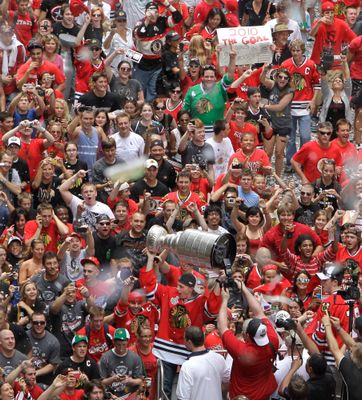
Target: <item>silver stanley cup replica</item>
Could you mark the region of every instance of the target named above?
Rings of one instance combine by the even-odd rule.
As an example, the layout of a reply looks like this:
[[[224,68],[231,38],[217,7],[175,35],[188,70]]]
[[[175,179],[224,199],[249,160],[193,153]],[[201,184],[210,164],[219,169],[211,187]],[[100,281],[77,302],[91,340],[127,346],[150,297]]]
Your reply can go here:
[[[147,235],[146,244],[150,251],[157,253],[166,248],[173,250],[179,259],[180,263],[206,268],[225,268],[224,259],[228,259],[231,263],[234,261],[236,253],[236,242],[232,235],[228,233],[220,235],[191,229],[173,234],[168,234],[165,228],[155,224],[149,231]]]

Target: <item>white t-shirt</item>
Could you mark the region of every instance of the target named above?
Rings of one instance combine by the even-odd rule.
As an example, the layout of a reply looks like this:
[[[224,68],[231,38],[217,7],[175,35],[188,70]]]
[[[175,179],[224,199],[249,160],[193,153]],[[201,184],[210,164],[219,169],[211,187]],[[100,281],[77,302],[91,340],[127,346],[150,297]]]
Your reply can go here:
[[[118,132],[110,136],[110,137],[114,139],[116,143],[116,154],[119,159],[123,159],[125,161],[134,161],[135,159],[143,156],[144,152],[145,143],[143,138],[139,135],[131,131],[129,136],[125,138],[121,137]]]
[[[221,355],[212,351],[199,355],[191,356],[188,360],[183,363],[180,371],[176,393],[178,400],[222,400],[221,384],[229,381],[230,375],[230,371],[227,367],[225,360]]]
[[[216,142],[213,137],[206,140],[206,143],[209,143],[213,148],[215,156],[215,164],[213,165],[215,177],[215,181],[220,174],[227,172],[228,161],[230,157],[234,152],[232,144],[230,138],[224,138],[221,143]]]
[[[105,214],[111,218],[109,219],[115,219],[114,215],[112,211],[109,206],[98,201],[92,206],[86,206],[86,210],[82,213],[81,217],[82,223],[90,226],[92,230],[95,230],[96,223],[96,219],[98,215]],[[77,213],[77,209],[78,205],[82,203],[83,200],[73,195],[72,199],[69,205],[73,215],[75,217]]]

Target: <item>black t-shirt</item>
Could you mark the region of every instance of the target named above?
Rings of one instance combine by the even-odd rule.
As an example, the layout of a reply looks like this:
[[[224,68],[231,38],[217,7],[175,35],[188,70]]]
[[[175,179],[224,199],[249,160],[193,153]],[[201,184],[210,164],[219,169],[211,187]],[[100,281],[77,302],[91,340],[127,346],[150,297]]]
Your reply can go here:
[[[40,203],[49,203],[54,207],[61,204],[65,204],[61,196],[58,188],[61,184],[61,180],[57,177],[53,177],[53,180],[49,183],[41,183],[37,189],[32,189],[33,199],[33,206],[35,210]]]
[[[89,380],[100,379],[100,374],[98,364],[93,360],[87,357],[84,361],[79,363],[75,362],[69,357],[61,362],[57,367],[55,371],[55,376],[61,373],[70,368],[81,371],[82,373],[86,374]]]
[[[75,25],[72,28],[64,27],[61,22],[58,22],[54,24],[53,29],[53,34],[59,37],[60,34],[68,34],[76,37],[78,35],[80,28],[79,26]]]
[[[168,82],[175,82],[179,80],[179,78],[178,74],[174,74],[171,70],[175,67],[178,67],[178,57],[177,53],[172,52],[168,50],[167,50],[162,53],[161,61],[162,59],[162,72],[166,77]]]
[[[113,254],[116,244],[115,239],[112,235],[109,238],[105,239],[100,238],[94,230],[93,235],[95,247],[95,257],[100,261],[101,265],[100,271],[102,276],[109,272],[110,266],[109,266],[111,258],[113,258]]]
[[[152,227],[154,225],[159,225],[164,227],[165,229],[166,227],[166,225],[164,221],[163,217],[155,217],[151,219],[150,219],[147,224],[148,229]],[[172,227],[173,231],[177,232],[183,230],[183,224],[180,220],[176,219],[175,220]]]
[[[339,370],[342,375],[345,386],[345,392],[343,398],[345,400],[360,400],[362,391],[362,370],[356,366],[351,359],[345,356],[341,360],[339,366]]]
[[[12,167],[13,168],[18,172],[21,182],[30,182],[30,178],[29,169],[27,162],[23,159],[22,158],[18,158],[17,161],[14,161]]]
[[[125,257],[128,257],[133,261],[134,275],[138,277],[138,272],[140,268],[146,265],[147,260],[147,256],[142,252],[146,246],[146,232],[141,237],[137,238],[132,238],[128,231],[123,231],[115,236],[116,242],[116,247],[113,253],[113,258],[118,259]]]
[[[327,369],[327,372],[323,376],[314,378],[310,378],[307,382],[308,390],[309,391],[308,400],[316,400],[314,399],[322,400],[334,400],[335,389],[336,383],[333,376],[331,371]],[[348,399],[352,400],[352,398]],[[360,381],[361,383],[361,378]]]
[[[334,189],[338,194],[342,191],[341,187],[338,182],[333,182],[329,185],[325,185],[320,178],[313,183],[314,189],[315,194],[318,195],[325,190]],[[322,210],[323,209],[327,208],[330,204],[333,208],[334,212],[339,208],[338,205],[337,197],[335,195],[331,194],[326,194],[319,202],[319,206]]]
[[[85,32],[84,37],[85,40],[97,39],[102,45],[103,42],[103,29],[102,27],[98,28],[93,27],[92,24],[89,24]]]
[[[245,5],[244,13],[248,15],[248,21],[247,25],[250,26],[258,26],[263,25],[263,22],[267,14],[269,1],[267,0],[263,0],[261,8],[258,15],[253,8],[253,1],[248,1]],[[270,4],[269,10],[269,14],[271,15],[275,13],[276,9],[274,5]]]
[[[126,100],[136,100],[137,102],[139,92],[142,91],[142,86],[138,80],[134,79],[129,79],[126,85],[120,81],[120,80],[113,75],[110,84],[111,93],[112,92],[117,94],[121,96],[120,108],[123,108],[124,104],[125,104]]]
[[[74,176],[79,170],[81,170],[82,169],[86,171],[88,170],[88,166],[86,162],[78,159],[76,163],[76,164],[73,165],[69,163],[69,162],[65,160],[64,163],[65,168],[72,171]],[[77,180],[70,189],[70,192],[74,195],[78,197],[82,198],[81,193],[81,188],[82,184],[89,181],[89,176],[87,172],[87,175],[81,180]]]
[[[314,215],[319,209],[320,211],[320,206],[317,204],[312,203],[309,205],[305,205],[299,202],[299,206],[301,206],[296,210],[295,217],[295,221],[302,223],[306,225],[311,226],[313,225],[313,221]]]
[[[42,0],[40,8],[41,11],[45,11],[47,14],[46,13],[46,18],[51,20],[52,21],[60,21],[62,18],[61,11],[61,7],[63,4],[67,4],[69,2],[66,0]]]
[[[144,179],[139,179],[131,188],[131,199],[138,203],[138,202],[144,198],[144,191],[149,192],[151,195],[150,208],[150,212],[155,212],[159,206],[162,199],[168,192],[169,194],[169,189],[166,185],[159,181],[158,180],[156,186],[152,187],[148,185]]]
[[[94,107],[97,109],[104,109],[109,112],[114,111],[120,108],[121,98],[117,93],[106,92],[106,96],[100,97],[96,96],[92,90],[83,95],[79,99],[79,103],[80,103],[86,106]]]
[[[159,170],[157,175],[157,179],[165,185],[171,190],[175,189],[176,183],[176,179],[177,175],[175,170],[173,166],[169,161],[165,160],[164,159],[159,167]]]

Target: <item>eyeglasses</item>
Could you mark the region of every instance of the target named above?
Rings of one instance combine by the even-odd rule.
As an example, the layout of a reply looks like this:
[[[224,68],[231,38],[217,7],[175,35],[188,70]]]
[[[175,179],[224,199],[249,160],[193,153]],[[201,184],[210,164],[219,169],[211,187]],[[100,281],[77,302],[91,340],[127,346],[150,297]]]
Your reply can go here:
[[[278,75],[278,78],[282,80],[289,80],[289,77],[287,76],[282,75]]]
[[[46,323],[46,321],[32,321],[32,324],[35,325],[45,325]]]
[[[99,222],[99,225],[104,226],[109,226],[110,224],[110,222]]]
[[[156,106],[155,109],[158,110],[165,110],[166,107],[164,106]]]
[[[311,196],[312,194],[313,193],[301,191],[301,195],[307,196]]]
[[[128,67],[121,67],[120,70],[123,71],[129,71],[132,69]]]
[[[332,135],[332,131],[325,131],[319,130],[318,132],[322,135],[332,136],[330,135]]]
[[[181,90],[171,90],[172,93],[177,93],[178,94],[182,92]]]

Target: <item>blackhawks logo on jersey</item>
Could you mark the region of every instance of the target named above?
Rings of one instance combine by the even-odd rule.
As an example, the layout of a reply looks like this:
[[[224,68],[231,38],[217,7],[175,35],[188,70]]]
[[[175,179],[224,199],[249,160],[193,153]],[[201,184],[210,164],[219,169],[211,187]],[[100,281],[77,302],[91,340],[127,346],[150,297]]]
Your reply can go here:
[[[188,312],[185,306],[179,304],[174,307],[171,308],[170,311],[169,319],[171,327],[184,329],[191,325],[191,320],[189,316]]]
[[[299,73],[298,72],[294,72],[292,76],[294,87],[296,91],[301,91],[305,88],[306,84],[304,77]]]
[[[204,98],[198,101],[196,105],[196,109],[199,114],[209,113],[213,108],[213,106],[211,102],[208,99]]]

